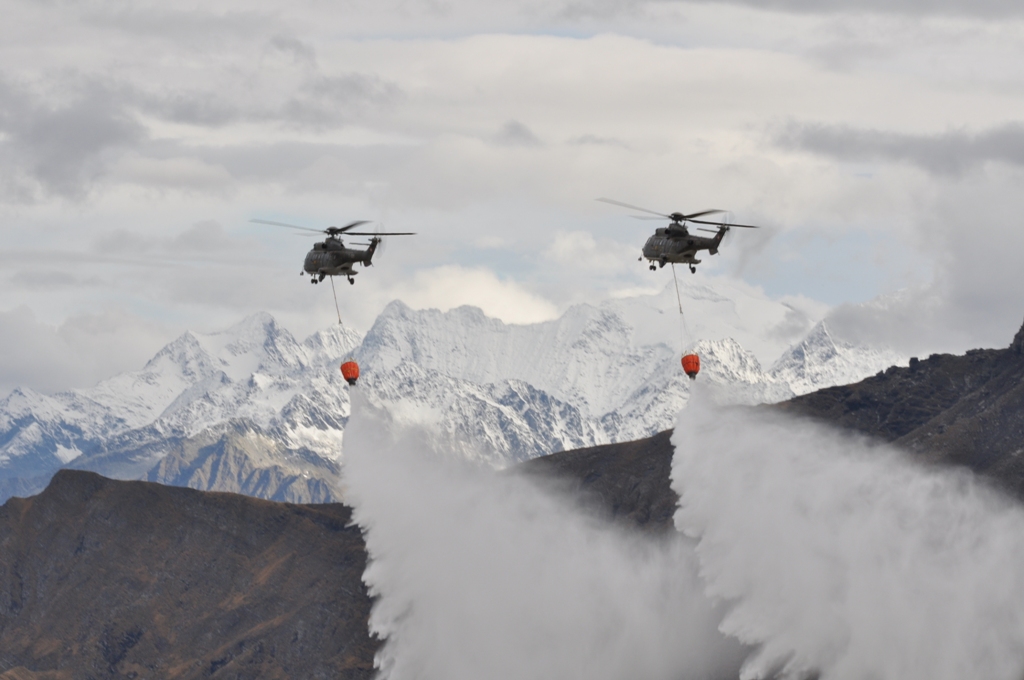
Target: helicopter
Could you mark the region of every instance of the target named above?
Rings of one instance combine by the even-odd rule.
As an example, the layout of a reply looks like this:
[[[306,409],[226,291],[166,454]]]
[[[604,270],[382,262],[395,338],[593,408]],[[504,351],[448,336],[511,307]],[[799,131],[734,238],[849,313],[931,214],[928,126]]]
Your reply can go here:
[[[364,266],[372,266],[372,258],[383,236],[414,235],[410,232],[355,232],[350,230],[370,222],[363,220],[352,222],[342,227],[332,226],[321,230],[284,223],[258,219],[253,219],[249,222],[290,228],[308,232],[327,234],[327,238],[315,244],[305,257],[304,268],[300,275],[311,275],[311,283],[316,284],[323,281],[326,276],[346,276],[350,284],[354,284],[354,277],[359,273],[353,269],[356,263],[360,263]],[[346,247],[341,238],[342,234],[349,236],[371,236],[369,243],[356,245],[366,245],[366,249]]]
[[[691,273],[696,273],[696,265],[702,262],[694,256],[701,250],[708,250],[709,254],[715,255],[725,235],[732,227],[753,228],[761,228],[754,225],[735,224],[702,220],[694,218],[726,211],[714,209],[688,214],[678,213],[664,214],[611,199],[599,198],[595,200],[656,215],[658,217],[632,216],[638,219],[669,219],[672,223],[665,227],[657,228],[654,235],[650,236],[642,249],[641,261],[645,258],[651,262],[649,267],[652,271],[665,266],[666,263],[683,263],[689,266]],[[691,234],[687,226],[687,222],[717,226],[717,231],[696,226],[695,230],[713,233],[715,236],[708,237]]]

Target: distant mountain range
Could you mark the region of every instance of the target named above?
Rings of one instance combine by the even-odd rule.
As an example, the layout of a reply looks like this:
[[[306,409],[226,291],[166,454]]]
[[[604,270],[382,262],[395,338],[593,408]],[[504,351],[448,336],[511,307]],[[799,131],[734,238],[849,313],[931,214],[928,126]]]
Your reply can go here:
[[[267,313],[256,314],[218,334],[185,333],[158,352],[141,370],[114,376],[95,387],[45,395],[19,388],[0,402],[0,499],[39,492],[59,468],[85,469],[118,479],[141,479],[208,490],[222,490],[293,502],[329,502],[341,499],[338,477],[344,428],[349,414],[348,390],[337,368],[346,356],[357,358],[364,373],[358,388],[402,418],[431,422],[465,455],[499,467],[555,451],[637,439],[666,429],[686,402],[690,385],[678,366],[682,346],[696,350],[702,360],[701,380],[714,385],[722,400],[734,403],[777,402],[821,387],[852,382],[907,359],[888,349],[852,345],[832,337],[826,321],[737,286],[685,283],[681,286],[687,317],[681,322],[671,285],[660,294],[572,307],[558,320],[528,325],[507,325],[473,308],[416,311],[397,301],[388,305],[364,337],[339,324],[299,342]],[[775,359],[767,371],[760,362]]]

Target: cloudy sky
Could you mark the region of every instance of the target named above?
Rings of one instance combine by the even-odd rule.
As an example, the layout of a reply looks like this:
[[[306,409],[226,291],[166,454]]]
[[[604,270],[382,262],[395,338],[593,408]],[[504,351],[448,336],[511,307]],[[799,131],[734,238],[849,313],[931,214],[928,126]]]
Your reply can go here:
[[[760,232],[733,233],[720,255],[706,260],[696,277],[740,279],[773,298],[801,298],[831,306],[836,326],[849,336],[895,344],[913,353],[1006,345],[1024,317],[1024,190],[1024,5],[1008,0],[535,1],[401,0],[210,1],[201,5],[93,0],[0,0],[0,396],[18,384],[47,391],[90,384],[114,372],[136,368],[182,329],[220,330],[253,311],[268,310],[300,337],[335,321],[330,288],[297,276],[310,239],[248,221],[258,218],[322,227],[365,218],[420,235],[395,239],[353,288],[342,281],[337,290],[345,323],[365,331],[389,299],[445,309],[469,302],[511,323],[551,319],[570,305],[659,289],[672,279],[635,261],[650,224],[593,199],[604,195],[664,212],[724,208],[738,221],[765,225]]]

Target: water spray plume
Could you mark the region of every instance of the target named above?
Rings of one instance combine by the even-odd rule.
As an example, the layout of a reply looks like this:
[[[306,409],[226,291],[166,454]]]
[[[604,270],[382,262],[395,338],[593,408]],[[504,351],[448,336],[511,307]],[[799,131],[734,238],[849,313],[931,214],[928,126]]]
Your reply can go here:
[[[363,528],[371,560],[363,578],[376,598],[370,629],[386,641],[378,657],[383,679],[442,680],[584,678],[589,680],[709,678],[784,678],[940,680],[970,678],[1017,680],[1024,670],[1024,509],[964,472],[920,467],[894,449],[761,409],[721,408],[711,403],[712,387],[698,382],[674,432],[673,486],[681,498],[675,521],[682,534],[659,540],[629,534],[592,517],[557,490],[520,476],[471,466],[452,453],[457,447],[428,426],[400,422],[354,393],[345,444],[345,478],[356,521]]]
[[[714,409],[698,385],[674,432],[673,486],[682,498],[675,519],[678,528],[697,540],[696,550],[709,596],[731,603],[721,630],[758,649],[743,666],[742,678],[782,677],[939,679],[1019,679],[1024,667],[1024,511],[965,472],[923,468],[895,450],[807,423],[752,409]]]
[[[378,657],[382,677],[391,680],[524,680],[557,678],[678,680],[736,677],[745,650],[716,631],[723,612],[703,595],[691,546],[679,536],[661,540],[632,535],[589,516],[555,490],[524,477],[470,465],[449,454],[450,444],[428,426],[397,422],[394,416],[371,406],[355,391],[345,441],[345,482],[356,522],[363,528],[370,560],[364,579],[376,599],[370,629],[386,641]]]

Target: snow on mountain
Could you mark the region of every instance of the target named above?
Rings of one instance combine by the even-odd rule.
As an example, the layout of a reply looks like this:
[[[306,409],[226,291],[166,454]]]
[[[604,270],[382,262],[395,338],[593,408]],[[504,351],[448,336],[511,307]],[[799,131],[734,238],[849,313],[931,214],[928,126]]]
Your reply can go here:
[[[432,425],[432,429],[445,438],[447,447],[470,459],[498,467],[553,451],[590,445],[601,439],[596,424],[584,418],[579,409],[517,379],[481,384],[445,375],[408,361],[385,371],[369,371],[360,380],[360,389],[365,390],[372,401],[386,405],[395,418]]]
[[[83,443],[126,428],[125,421],[110,409],[80,393],[67,393],[51,397],[40,394],[28,389],[16,389],[0,403],[0,467],[10,470],[17,470],[20,475],[40,474],[52,468],[54,459],[62,465],[78,457],[84,449]]]
[[[142,370],[116,376],[90,389],[66,391],[48,397],[26,390],[16,390],[0,403],[0,479],[45,477],[64,465],[92,469],[114,477],[134,478],[143,476],[174,446],[191,440],[228,421],[241,420],[280,442],[287,450],[305,452],[315,460],[340,460],[340,432],[348,413],[348,398],[334,360],[353,350],[361,339],[352,330],[339,326],[315,334],[300,344],[267,313],[255,314],[221,333],[203,334],[187,332],[163,348]],[[0,484],[0,498],[5,488],[25,488],[23,483]],[[318,475],[326,465],[316,464],[310,469]]]
[[[707,340],[697,343],[693,349],[701,358],[703,379],[715,387],[719,403],[740,404],[773,403],[789,399],[795,395],[790,385],[775,376],[764,372],[756,357],[742,347],[735,341],[730,338],[722,340]]]
[[[398,301],[389,304],[366,336],[358,353],[359,361],[376,371],[387,371],[408,362],[429,370],[476,384],[487,384],[510,380],[520,380],[560,399],[574,404],[587,417],[600,415],[619,407],[655,369],[675,353],[665,344],[634,347],[630,341],[632,328],[612,310],[583,305],[571,308],[558,320],[530,325],[511,325],[485,316],[477,307],[462,307],[443,313],[436,310],[415,311]]]
[[[557,450],[639,438],[669,427],[689,396],[690,384],[678,365],[682,347],[694,347],[702,359],[701,381],[710,384],[727,403],[775,402],[801,392],[869,375],[888,365],[893,353],[839,342],[818,319],[823,310],[801,300],[774,302],[755,289],[718,282],[680,283],[687,323],[681,323],[672,283],[659,294],[572,307],[558,320],[535,324],[506,324],[468,306],[449,311],[413,310],[399,301],[389,304],[364,338],[338,324],[299,342],[267,313],[255,314],[219,334],[185,333],[158,352],[141,370],[112,377],[93,388],[46,395],[18,389],[0,403],[0,498],[41,488],[58,467],[73,466],[120,478],[144,478],[295,501],[336,500],[343,431],[349,414],[348,392],[337,365],[353,355],[363,367],[360,388],[398,417],[427,421],[460,453],[495,467]],[[769,372],[760,363],[782,355]]]
[[[909,358],[887,347],[871,347],[850,343],[837,338],[830,331],[824,319],[817,324],[803,340],[786,351],[774,364],[769,371],[769,375],[781,382],[789,385],[796,395],[802,395],[829,386],[855,383],[893,365],[904,365]]]

